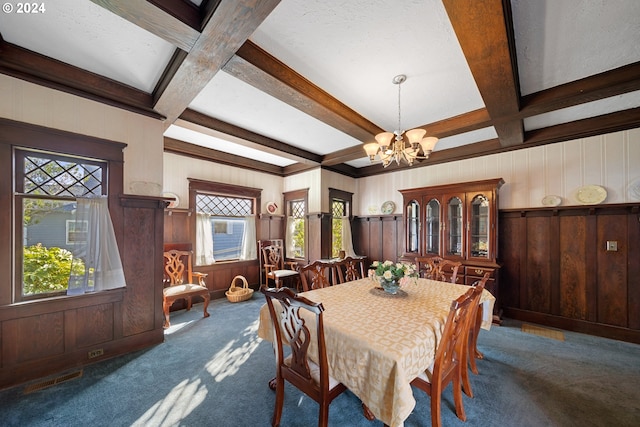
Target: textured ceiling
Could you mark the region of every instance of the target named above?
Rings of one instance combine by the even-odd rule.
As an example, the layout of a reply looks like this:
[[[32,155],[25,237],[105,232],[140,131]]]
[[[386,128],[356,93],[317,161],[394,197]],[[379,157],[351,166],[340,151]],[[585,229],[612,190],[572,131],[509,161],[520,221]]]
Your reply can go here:
[[[640,2],[633,0],[601,1],[587,0],[539,1],[407,0],[403,1],[361,0],[168,1],[126,2],[119,0],[58,0],[46,3],[46,12],[38,14],[3,13],[0,17],[0,72],[23,78],[166,119],[165,149],[186,153],[191,150],[179,141],[215,150],[197,153],[232,164],[234,155],[252,160],[254,169],[284,174],[320,165],[357,177],[375,172],[360,146],[379,131],[398,128],[397,86],[390,81],[397,74],[408,75],[401,89],[401,128],[422,127],[441,138],[428,164],[580,137],[578,121],[617,112],[621,115],[582,126],[591,133],[637,126],[640,89],[637,70],[640,57]],[[551,137],[540,138],[530,131],[554,129]]]

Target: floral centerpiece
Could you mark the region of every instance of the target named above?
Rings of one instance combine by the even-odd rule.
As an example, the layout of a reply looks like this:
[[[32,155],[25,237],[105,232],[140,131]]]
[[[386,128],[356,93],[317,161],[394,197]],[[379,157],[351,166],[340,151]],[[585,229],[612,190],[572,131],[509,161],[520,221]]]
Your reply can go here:
[[[389,293],[396,294],[399,288],[413,282],[417,276],[417,269],[415,264],[398,263],[394,263],[391,261],[387,260],[383,262],[373,261],[369,270],[369,277],[378,281],[384,290]]]

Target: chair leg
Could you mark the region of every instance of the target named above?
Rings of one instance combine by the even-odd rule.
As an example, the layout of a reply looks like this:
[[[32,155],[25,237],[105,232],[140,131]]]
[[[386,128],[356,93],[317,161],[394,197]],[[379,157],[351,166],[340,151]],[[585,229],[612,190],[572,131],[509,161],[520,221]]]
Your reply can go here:
[[[464,410],[462,397],[461,376],[461,372],[458,370],[457,374],[454,374],[453,381],[453,389],[454,399],[456,414],[461,421],[466,421],[466,415]],[[467,369],[465,365],[465,370]],[[460,368],[460,365],[457,366]]]
[[[435,386],[435,384],[432,384],[431,395],[430,394],[431,402],[431,409],[432,427],[441,427],[441,402],[442,386]]]
[[[328,425],[329,408],[329,404],[326,402],[322,402],[322,404],[320,404],[319,417],[318,426],[321,427],[327,427]]]
[[[169,312],[171,304],[165,300],[163,300],[163,311],[165,319],[163,327],[166,329],[170,327],[170,316]]]
[[[208,306],[210,302],[210,296],[207,292],[207,294],[203,296],[204,300],[204,305],[203,310],[204,314],[203,317],[209,317],[210,315],[208,312]]]
[[[469,345],[469,360],[471,367],[472,372],[477,375],[478,371],[475,359],[483,359],[483,355],[477,348],[477,342],[479,331],[482,321],[482,312],[480,307],[477,311],[476,323],[470,332]]]
[[[464,353],[463,360],[460,361],[461,371],[461,377],[462,387],[465,394],[473,399],[473,392],[471,386],[467,359],[469,358],[469,351],[465,350]]]
[[[276,398],[274,412],[272,420],[272,427],[278,427],[281,419],[282,412],[284,400],[284,381],[282,377],[278,376],[277,375],[276,379],[275,393],[276,391]]]

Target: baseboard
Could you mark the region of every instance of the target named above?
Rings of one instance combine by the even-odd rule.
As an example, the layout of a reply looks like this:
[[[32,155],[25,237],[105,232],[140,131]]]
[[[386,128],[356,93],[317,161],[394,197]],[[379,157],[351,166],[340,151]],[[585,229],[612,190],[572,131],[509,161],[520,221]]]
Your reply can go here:
[[[565,330],[613,339],[623,341],[640,344],[640,330],[636,330],[609,325],[597,323],[576,319],[571,319],[563,317],[509,307],[503,307],[504,317],[557,328]]]

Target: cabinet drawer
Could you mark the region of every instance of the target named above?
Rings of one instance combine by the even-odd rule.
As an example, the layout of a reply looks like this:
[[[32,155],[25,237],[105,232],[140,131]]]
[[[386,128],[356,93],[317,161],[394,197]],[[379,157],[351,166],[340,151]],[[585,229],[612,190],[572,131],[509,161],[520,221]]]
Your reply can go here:
[[[471,276],[477,278],[481,278],[483,277],[485,273],[489,272],[490,274],[490,278],[495,278],[495,268],[476,266],[466,266],[465,269],[465,275],[467,276]]]
[[[469,276],[465,276],[464,280],[464,284],[468,286],[470,286],[481,279],[481,277]],[[494,282],[495,284],[495,279],[491,278],[487,279],[487,283],[486,287],[489,288]]]

